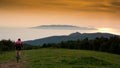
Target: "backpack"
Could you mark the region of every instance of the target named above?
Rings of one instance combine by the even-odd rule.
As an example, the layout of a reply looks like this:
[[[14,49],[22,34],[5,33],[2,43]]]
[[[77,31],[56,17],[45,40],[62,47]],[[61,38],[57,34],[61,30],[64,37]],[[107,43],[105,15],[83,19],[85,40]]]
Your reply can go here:
[[[23,47],[22,42],[21,41],[17,41],[15,44],[15,47]]]

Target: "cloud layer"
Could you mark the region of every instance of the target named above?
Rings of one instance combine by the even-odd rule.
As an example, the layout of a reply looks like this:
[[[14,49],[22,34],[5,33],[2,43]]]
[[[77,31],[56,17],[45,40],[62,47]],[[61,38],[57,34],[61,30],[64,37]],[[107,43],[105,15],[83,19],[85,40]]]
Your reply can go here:
[[[28,8],[32,8],[43,9],[41,8],[46,9],[56,9],[65,10],[80,11],[89,11],[104,12],[119,12],[120,10],[119,11],[120,5],[120,1],[115,0],[111,1],[113,0],[0,0],[0,7],[2,8],[6,7],[13,8],[17,8],[21,7]]]
[[[70,25],[43,25],[41,26],[33,27],[31,28],[44,29],[54,29],[57,30],[55,29],[60,30],[98,30],[96,28],[88,27],[82,27]]]

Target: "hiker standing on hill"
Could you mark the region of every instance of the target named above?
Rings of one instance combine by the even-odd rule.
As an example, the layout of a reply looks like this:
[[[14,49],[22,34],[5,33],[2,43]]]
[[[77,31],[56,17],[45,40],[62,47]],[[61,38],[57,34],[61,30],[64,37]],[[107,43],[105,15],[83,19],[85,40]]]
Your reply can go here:
[[[16,50],[16,57],[19,57],[20,59],[20,50],[23,48],[23,44],[20,38],[15,42],[15,46],[14,46]]]

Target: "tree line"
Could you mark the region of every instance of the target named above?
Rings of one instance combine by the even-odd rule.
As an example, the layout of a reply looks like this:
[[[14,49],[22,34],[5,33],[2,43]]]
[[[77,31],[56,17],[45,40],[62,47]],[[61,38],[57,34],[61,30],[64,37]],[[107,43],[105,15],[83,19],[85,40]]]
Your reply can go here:
[[[107,52],[116,54],[120,54],[120,37],[118,36],[114,36],[109,38],[99,37],[98,39],[98,37],[94,39],[90,40],[88,38],[82,39],[84,40],[79,40],[79,39],[75,41],[72,40],[68,41],[62,41],[61,43],[55,44],[54,43],[50,44],[43,44],[42,48],[43,47],[44,48],[48,47],[57,48],[64,48],[73,49],[88,50],[92,50],[96,51]]]
[[[13,47],[14,43],[14,42],[9,39],[10,40],[1,40],[0,43],[0,52],[5,51],[10,51],[14,49]]]
[[[0,41],[0,53],[2,53],[6,51],[12,51],[16,49],[14,47],[15,43],[15,42],[9,39],[10,40],[4,40],[4,39]],[[27,44],[23,44],[24,48],[22,49],[26,50],[37,49],[41,47],[39,46],[34,46]]]
[[[86,38],[82,40],[78,40],[80,39],[76,40],[63,41],[60,43],[56,43],[58,44],[53,43],[45,44],[37,46],[26,44],[22,45],[24,46],[24,50],[29,50],[33,49],[46,48],[50,47],[51,48],[63,48],[72,49],[87,50],[92,50],[96,51],[107,52],[116,54],[120,54],[120,37],[118,36],[112,36],[114,37],[107,38],[103,37],[99,37],[98,39],[98,37],[94,39],[90,40],[87,38]],[[8,51],[15,50],[14,46],[15,42],[10,40],[1,40],[0,43],[0,53],[6,51]]]

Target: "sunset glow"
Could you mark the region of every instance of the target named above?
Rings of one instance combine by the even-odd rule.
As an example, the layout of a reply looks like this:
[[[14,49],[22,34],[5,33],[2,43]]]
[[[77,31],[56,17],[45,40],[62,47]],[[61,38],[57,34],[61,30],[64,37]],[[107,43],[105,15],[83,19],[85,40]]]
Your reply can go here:
[[[98,28],[98,32],[106,33],[110,33],[117,34],[116,30],[111,28]]]
[[[42,25],[71,25],[83,27],[89,27],[99,28],[98,31],[103,32],[110,32],[120,34],[118,29],[120,29],[119,24],[120,26],[120,5],[120,1],[116,0],[115,1],[113,0],[1,0],[0,3],[0,27],[30,27]],[[100,28],[100,27],[104,27],[105,28]]]

